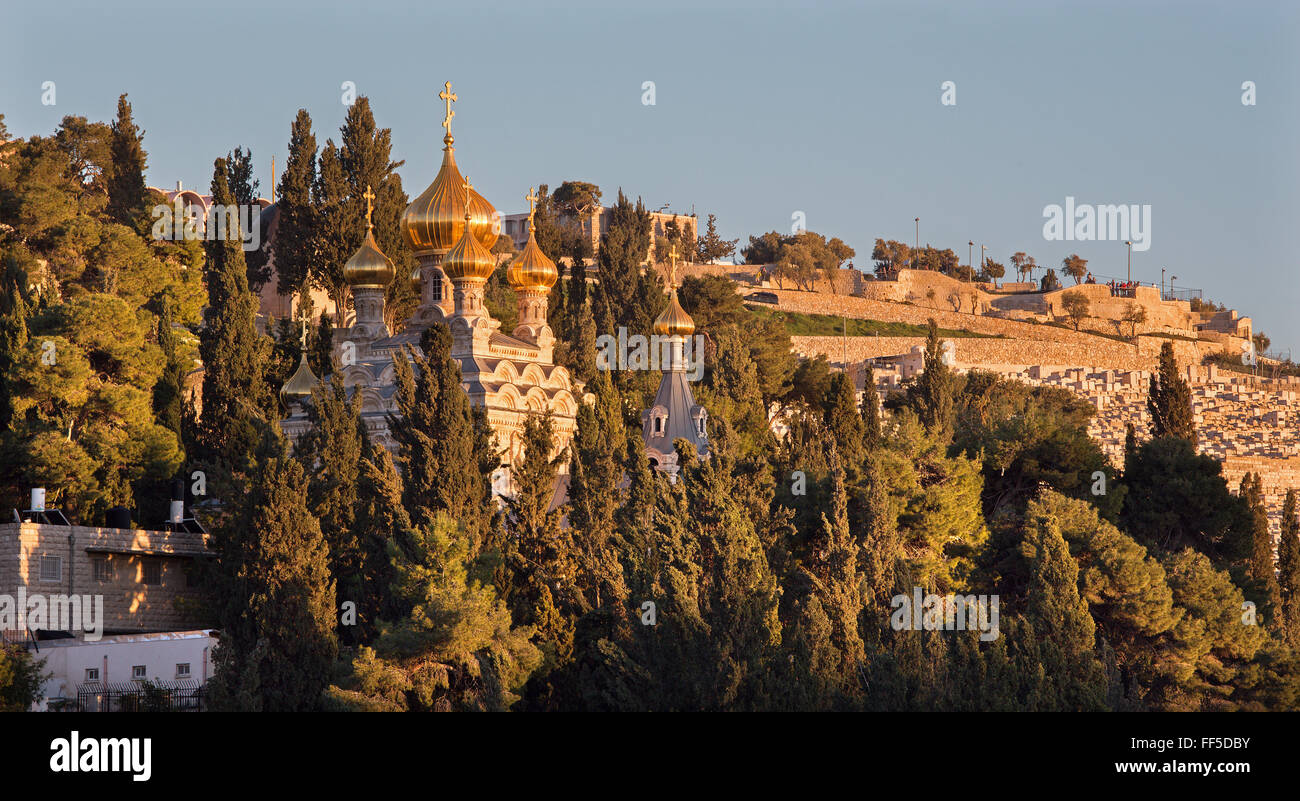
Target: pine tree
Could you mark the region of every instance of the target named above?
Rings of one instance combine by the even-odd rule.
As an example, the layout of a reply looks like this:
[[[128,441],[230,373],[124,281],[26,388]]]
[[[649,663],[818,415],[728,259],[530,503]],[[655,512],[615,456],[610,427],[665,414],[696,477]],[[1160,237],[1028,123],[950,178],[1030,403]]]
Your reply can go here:
[[[1178,375],[1178,368],[1171,343],[1167,341],[1162,344],[1159,360],[1159,372],[1151,376],[1148,403],[1148,411],[1150,415],[1153,437],[1173,436],[1185,439],[1195,445],[1197,440],[1192,413],[1190,390],[1186,381]]]
[[[257,302],[249,290],[239,231],[232,231],[225,240],[211,240],[206,243],[208,303],[200,339],[200,353],[205,369],[202,388],[202,437],[208,457],[235,472],[244,469],[261,435],[258,430],[275,413],[274,402],[265,381],[265,367],[269,353],[269,342],[255,330]],[[216,159],[212,189],[214,203],[227,205],[234,201],[227,183],[225,159]]]
[[[276,196],[278,215],[277,232],[273,247],[273,252],[277,277],[277,291],[283,295],[296,294],[306,285],[310,275],[315,242],[313,192],[316,181],[316,141],[312,129],[311,117],[305,109],[300,109],[291,127],[287,158]]]
[[[1300,650],[1300,521],[1297,517],[1297,492],[1288,488],[1282,509],[1281,534],[1278,549],[1279,574],[1278,578],[1281,613],[1276,617],[1282,625],[1284,638],[1293,650]]]
[[[213,709],[235,711],[307,711],[319,708],[338,651],[335,629],[335,586],[329,575],[327,545],[306,505],[307,478],[302,466],[283,452],[283,442],[269,450],[280,453],[264,460],[239,515],[220,536],[219,582],[215,596],[219,602],[221,640],[215,659],[217,669],[210,688]]]
[[[118,222],[134,227],[144,214],[147,198],[144,176],[146,161],[146,155],[142,145],[143,131],[138,128],[133,120],[131,103],[127,102],[127,94],[122,94],[119,98],[116,118],[111,127],[112,134],[110,148],[111,162],[107,171],[108,204],[105,212]]]
[[[542,654],[530,641],[532,627],[515,627],[506,604],[500,600],[491,584],[483,584],[473,579],[473,558],[459,526],[444,512],[435,512],[431,525],[404,533],[405,546],[390,549],[395,575],[394,589],[397,602],[411,610],[408,615],[384,625],[373,649],[363,648],[353,663],[353,692],[332,687],[331,694],[348,702],[345,708],[375,708],[417,711],[507,711],[519,698],[518,693],[542,660]]]

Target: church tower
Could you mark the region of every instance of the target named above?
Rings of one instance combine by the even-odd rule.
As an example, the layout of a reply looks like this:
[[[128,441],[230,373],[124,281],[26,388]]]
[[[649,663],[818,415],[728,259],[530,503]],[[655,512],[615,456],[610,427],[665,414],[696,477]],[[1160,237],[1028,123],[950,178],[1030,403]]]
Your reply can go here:
[[[695,402],[686,373],[685,342],[695,331],[694,322],[681,306],[678,299],[675,279],[677,252],[675,246],[670,252],[671,266],[669,303],[654,323],[653,329],[657,337],[667,337],[669,355],[667,368],[664,372],[652,407],[642,412],[643,433],[649,461],[654,468],[675,476],[679,469],[674,443],[679,438],[692,443],[701,459],[708,459],[707,411]],[[694,358],[703,357],[692,348]]]
[[[367,352],[372,343],[387,337],[391,334],[385,319],[385,289],[395,278],[395,269],[392,263],[380,249],[374,239],[372,217],[374,195],[369,185],[363,196],[366,201],[366,235],[359,249],[345,264],[344,277],[351,288],[355,313],[354,321],[348,332],[348,338],[360,351]]]

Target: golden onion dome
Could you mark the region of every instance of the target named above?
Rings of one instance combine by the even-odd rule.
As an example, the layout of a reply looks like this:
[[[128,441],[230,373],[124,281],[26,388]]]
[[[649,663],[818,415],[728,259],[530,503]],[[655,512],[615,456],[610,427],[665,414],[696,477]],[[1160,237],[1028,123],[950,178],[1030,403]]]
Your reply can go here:
[[[409,284],[412,289],[417,290],[420,288],[423,279],[421,267],[417,265],[412,271],[409,277]]]
[[[462,228],[462,236],[444,256],[440,267],[450,280],[474,280],[485,283],[492,275],[497,265],[496,258],[479,240],[472,232],[472,227],[467,226]],[[467,221],[470,215],[466,215]]]
[[[309,367],[304,353],[301,357],[297,370],[281,388],[281,396],[287,399],[302,399],[310,396],[318,380]]]
[[[344,278],[350,286],[384,287],[391,283],[396,273],[392,263],[379,248],[373,237],[372,231],[368,225],[366,236],[360,248],[346,263],[344,269]]]
[[[678,300],[676,289],[673,287],[668,305],[655,321],[653,326],[655,334],[670,336],[688,336],[694,333],[695,325],[692,319],[681,306]]]
[[[535,241],[533,226],[530,220],[529,229],[529,238],[523,250],[512,262],[507,271],[507,277],[512,288],[518,291],[546,291],[552,288],[558,279],[558,270],[555,263],[545,255]]]
[[[402,230],[415,253],[446,252],[458,243],[466,226],[466,194],[464,188],[465,180],[457,168],[451,135],[444,137],[446,145],[441,167],[433,183],[407,207],[402,219]],[[477,242],[489,250],[498,238],[499,223],[496,210],[482,195],[470,189],[468,202],[469,228]]]

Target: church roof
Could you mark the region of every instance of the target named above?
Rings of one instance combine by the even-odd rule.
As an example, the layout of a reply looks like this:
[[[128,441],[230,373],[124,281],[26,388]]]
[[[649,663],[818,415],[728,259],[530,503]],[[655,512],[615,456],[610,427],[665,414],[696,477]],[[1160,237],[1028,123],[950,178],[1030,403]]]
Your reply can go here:
[[[695,419],[697,414],[702,414],[704,410],[694,402],[692,393],[685,373],[681,371],[672,371],[664,373],[652,407],[643,417],[643,437],[647,446],[665,454],[673,452],[673,444],[676,439],[683,438],[693,443],[700,454],[706,453],[708,449],[707,438],[699,433]],[[660,433],[654,433],[655,409],[666,411],[667,419]]]

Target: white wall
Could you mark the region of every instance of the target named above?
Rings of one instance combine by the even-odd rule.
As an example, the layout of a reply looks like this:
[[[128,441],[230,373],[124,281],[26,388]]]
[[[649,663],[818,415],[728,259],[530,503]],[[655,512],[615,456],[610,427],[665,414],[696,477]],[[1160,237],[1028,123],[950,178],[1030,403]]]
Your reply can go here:
[[[86,683],[86,668],[99,668],[101,681],[111,683],[125,683],[133,680],[133,666],[144,664],[148,680],[172,681],[177,679],[176,665],[182,663],[190,664],[190,680],[202,684],[211,674],[212,651],[218,640],[207,630],[148,634],[107,636],[98,641],[68,640],[42,641],[36,658],[45,658],[44,672],[51,674],[44,686],[44,698],[75,698],[78,685]],[[35,707],[42,711],[46,705],[42,702]]]

